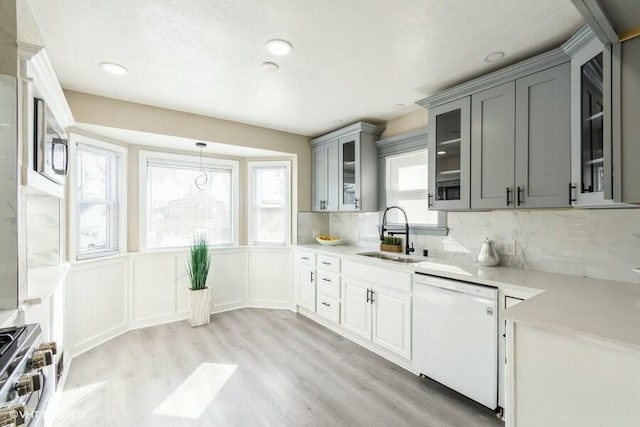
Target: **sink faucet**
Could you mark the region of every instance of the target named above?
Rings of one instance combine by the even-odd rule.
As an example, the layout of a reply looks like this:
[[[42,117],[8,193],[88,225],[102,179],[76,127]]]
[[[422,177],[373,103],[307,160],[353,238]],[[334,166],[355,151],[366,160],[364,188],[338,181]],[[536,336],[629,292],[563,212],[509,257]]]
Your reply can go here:
[[[387,230],[389,235],[405,235],[405,254],[408,255],[416,250],[413,246],[413,242],[409,247],[409,225],[407,217],[405,210],[398,206],[392,206],[386,208],[383,214],[382,223],[380,229],[380,241],[384,241],[384,234]],[[405,224],[404,231],[399,231],[393,228],[388,229],[386,223],[386,216],[388,211],[393,209],[397,209],[401,211],[404,216]]]

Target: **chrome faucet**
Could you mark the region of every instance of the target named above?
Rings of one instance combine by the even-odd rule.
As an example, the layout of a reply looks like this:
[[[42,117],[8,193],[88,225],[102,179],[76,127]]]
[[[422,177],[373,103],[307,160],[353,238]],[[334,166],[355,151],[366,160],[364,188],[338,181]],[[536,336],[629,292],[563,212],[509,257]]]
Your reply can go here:
[[[386,208],[383,214],[382,223],[380,227],[380,242],[384,241],[384,235],[385,231],[388,231],[388,235],[405,235],[405,254],[408,255],[416,250],[413,246],[413,242],[409,247],[409,225],[407,216],[405,210],[398,206],[392,206]],[[388,229],[386,223],[386,216],[388,211],[394,209],[398,209],[403,213],[405,221],[404,231],[399,231],[396,229]]]

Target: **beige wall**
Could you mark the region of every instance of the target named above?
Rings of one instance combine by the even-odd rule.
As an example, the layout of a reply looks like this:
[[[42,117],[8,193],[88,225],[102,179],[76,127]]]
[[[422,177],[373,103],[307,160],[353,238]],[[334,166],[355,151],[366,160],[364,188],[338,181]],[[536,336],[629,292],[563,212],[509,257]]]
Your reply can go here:
[[[381,137],[386,138],[399,134],[412,131],[426,127],[428,123],[428,111],[422,107],[421,109],[389,121],[386,124],[385,130]]]
[[[167,135],[240,146],[264,149],[293,155],[297,157],[298,169],[297,191],[298,209],[302,211],[310,211],[311,201],[311,178],[310,149],[308,137],[230,121],[123,101],[72,91],[64,92],[76,122]]]
[[[17,76],[17,67],[18,63],[17,52],[17,23],[16,0],[0,0],[0,74],[12,76]]]

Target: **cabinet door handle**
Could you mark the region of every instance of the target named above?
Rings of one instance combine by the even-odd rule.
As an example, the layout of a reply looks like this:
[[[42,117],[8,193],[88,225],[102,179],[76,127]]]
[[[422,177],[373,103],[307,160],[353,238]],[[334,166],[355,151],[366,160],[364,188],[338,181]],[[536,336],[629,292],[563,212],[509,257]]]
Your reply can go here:
[[[375,303],[374,294],[375,296],[375,291],[371,290],[371,295],[370,300],[371,304]]]
[[[331,282],[331,280],[326,278],[322,278],[323,281],[327,282]]]
[[[331,263],[330,262],[322,261],[322,264],[325,265],[331,265]]]
[[[511,205],[511,189],[512,188],[508,187],[506,189],[506,205],[509,206]]]
[[[371,299],[370,298],[370,294],[371,290],[369,289],[367,289],[367,296],[366,303],[370,303]]]
[[[309,258],[307,257],[301,257],[302,260],[309,260]]]
[[[428,193],[428,208],[431,208],[433,205],[432,201],[433,197],[431,193]]]
[[[571,184],[573,183],[569,183],[568,187],[569,197],[569,205],[573,204],[571,203],[577,201],[577,199],[573,198],[573,191],[571,190],[577,189],[577,186],[573,185]]]
[[[326,306],[329,307],[331,306],[329,303],[323,302],[321,304]]]
[[[521,196],[522,194],[523,189],[519,186],[517,188],[517,206],[519,206],[523,204]]]
[[[314,282],[314,274],[312,270],[310,273],[310,278],[311,280],[309,281]]]
[[[358,210],[359,208],[359,199],[357,198],[354,199],[355,205],[355,209]]]

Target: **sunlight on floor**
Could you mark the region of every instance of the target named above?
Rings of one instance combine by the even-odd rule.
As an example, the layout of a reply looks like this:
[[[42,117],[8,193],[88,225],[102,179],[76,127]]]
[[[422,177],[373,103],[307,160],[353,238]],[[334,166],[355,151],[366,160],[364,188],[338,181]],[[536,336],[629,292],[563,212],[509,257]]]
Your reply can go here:
[[[58,421],[67,421],[77,419],[83,415],[75,408],[84,406],[86,411],[87,405],[82,403],[88,400],[98,403],[95,394],[98,392],[107,384],[107,381],[103,381],[75,388],[70,388],[66,386],[63,392],[58,396],[54,396],[50,404],[49,412],[54,414]]]
[[[200,417],[237,368],[237,365],[209,363],[202,363],[181,385],[158,406],[154,412],[155,414],[182,418],[197,419]]]

